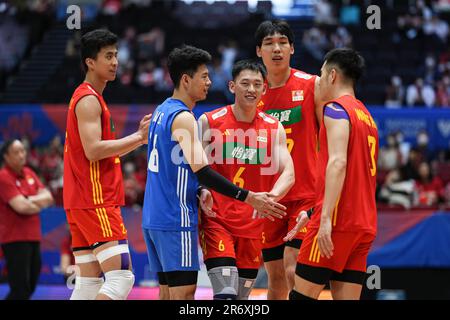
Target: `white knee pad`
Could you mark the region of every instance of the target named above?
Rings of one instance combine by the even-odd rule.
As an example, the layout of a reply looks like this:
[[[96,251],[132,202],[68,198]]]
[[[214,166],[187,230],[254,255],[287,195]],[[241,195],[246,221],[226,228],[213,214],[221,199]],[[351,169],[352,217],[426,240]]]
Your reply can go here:
[[[99,293],[106,295],[113,300],[126,300],[133,286],[135,279],[134,275],[131,271],[127,270],[114,270],[105,273],[105,282],[101,288]]]
[[[78,277],[78,275],[75,279],[75,287],[69,300],[94,300],[99,292],[104,282],[103,278],[85,277]]]
[[[232,266],[221,267],[216,267],[208,270],[208,275],[210,279],[213,288],[214,300],[236,300],[238,292],[238,271],[236,267]]]

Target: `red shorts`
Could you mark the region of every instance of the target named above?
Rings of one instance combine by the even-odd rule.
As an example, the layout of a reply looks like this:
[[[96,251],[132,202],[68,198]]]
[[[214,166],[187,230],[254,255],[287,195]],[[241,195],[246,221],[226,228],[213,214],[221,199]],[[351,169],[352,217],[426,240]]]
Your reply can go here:
[[[98,242],[105,242],[123,240],[127,239],[127,231],[123,222],[119,205],[114,207],[87,209],[70,209],[66,210],[67,219],[72,237],[72,248],[88,248]]]
[[[262,251],[261,239],[253,239],[234,236],[228,233],[225,229],[219,228],[212,229],[201,229],[199,233],[200,243],[202,248],[204,259],[205,260],[213,258],[219,258],[228,257],[236,259],[236,267],[239,269],[258,269],[261,264],[261,249]]]
[[[333,255],[330,259],[321,256],[319,250],[317,242],[317,235],[318,229],[309,229],[303,241],[297,261],[299,263],[315,267],[326,268],[341,273],[345,270],[350,270],[355,271],[366,272],[367,258],[370,249],[375,237],[374,235],[363,231],[356,232],[332,231],[332,240],[334,248]]]
[[[263,248],[266,249],[273,248],[281,245],[285,243],[283,239],[287,234],[296,224],[296,219],[300,211],[305,210],[305,211],[311,208],[315,205],[315,200],[311,199],[312,200],[301,200],[285,202],[279,202],[287,207],[287,215],[281,219],[275,218],[275,221],[271,221],[266,218],[264,221],[263,244]],[[307,232],[306,227],[299,231],[294,239],[302,240]]]

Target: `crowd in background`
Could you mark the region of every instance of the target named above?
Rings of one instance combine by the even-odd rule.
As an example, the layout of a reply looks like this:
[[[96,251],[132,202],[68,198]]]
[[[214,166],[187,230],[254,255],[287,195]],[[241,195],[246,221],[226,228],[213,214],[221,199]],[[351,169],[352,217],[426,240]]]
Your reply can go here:
[[[410,45],[419,39],[430,44],[434,50],[421,57],[417,64],[411,63],[410,69],[414,69],[414,78],[387,69],[388,76],[384,84],[384,105],[388,108],[398,108],[403,106],[450,107],[450,70],[449,25],[438,10],[441,1],[410,0],[407,11],[394,15],[395,20],[391,22],[394,31],[388,40],[397,46]],[[136,18],[139,13],[158,3],[147,0],[104,0],[100,3],[93,2],[93,8],[85,14],[99,19],[119,31],[118,55],[119,67],[116,82],[124,87],[134,87],[163,93],[171,91],[173,86],[167,67],[167,55],[177,35],[165,28],[173,17],[158,17],[158,10],[171,10],[159,2],[159,9],[152,7],[154,17],[148,21]],[[416,144],[410,145],[404,141],[402,133],[396,132],[386,137],[387,144],[380,149],[378,178],[379,182],[377,197],[380,203],[399,205],[406,208],[417,206],[435,206],[450,202],[449,155],[448,149],[437,152],[429,152],[427,132],[423,132],[418,135]],[[17,2],[14,6],[0,0],[0,92],[8,76],[16,72],[21,62],[50,26],[54,15],[65,15],[54,0]],[[356,42],[362,40],[354,33],[355,27],[365,23],[365,12],[357,1],[344,0],[339,2],[324,0],[318,0],[315,5],[314,21],[311,26],[296,33],[302,48],[318,63],[329,49],[337,47],[358,47]],[[220,92],[227,100],[232,101],[227,84],[231,76],[232,65],[237,60],[248,55],[248,47],[254,52],[254,44],[241,38],[251,39],[254,35],[241,32],[219,36],[215,39],[205,37],[204,42],[209,44],[213,59],[209,69],[212,82],[211,92]],[[46,146],[34,146],[32,141],[28,141],[30,166],[37,170],[52,192],[58,205],[62,205],[62,157],[63,141],[57,136]],[[145,185],[146,159],[145,150],[131,153],[122,161],[127,205],[141,205]],[[81,32],[74,32],[74,36],[67,42],[66,55],[71,62],[77,59]],[[380,45],[377,55],[387,54],[395,57],[395,52],[384,52]],[[184,31],[196,35],[195,26],[189,26]],[[241,15],[239,19],[248,19],[250,15]],[[386,6],[392,6],[395,1],[387,1]],[[374,69],[383,69],[381,64]]]

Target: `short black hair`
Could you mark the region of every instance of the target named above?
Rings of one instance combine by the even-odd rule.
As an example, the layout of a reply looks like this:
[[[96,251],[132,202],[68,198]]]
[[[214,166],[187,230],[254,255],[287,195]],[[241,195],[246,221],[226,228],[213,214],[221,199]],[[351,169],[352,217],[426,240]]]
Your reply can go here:
[[[19,139],[8,139],[10,140],[7,140],[1,145],[0,150],[0,164],[2,164],[4,160],[5,155],[9,152],[10,147],[14,142],[18,140]]]
[[[106,29],[97,29],[87,33],[82,36],[80,49],[81,53],[81,62],[84,72],[88,72],[88,67],[85,61],[88,58],[96,59],[97,56],[101,49],[108,46],[116,45],[118,41],[118,36]]]
[[[236,62],[233,66],[232,71],[232,79],[235,80],[240,73],[244,70],[250,70],[252,71],[261,73],[264,81],[266,78],[267,73],[266,69],[264,65],[258,61],[254,59],[244,59],[246,60],[241,60]]]
[[[170,76],[174,84],[175,88],[179,88],[180,81],[183,74],[187,74],[192,78],[200,65],[211,63],[211,55],[207,51],[188,45],[183,45],[183,46],[175,48],[169,54],[167,63],[169,71]]]
[[[287,37],[290,44],[294,44],[294,35],[289,25],[286,21],[282,20],[268,20],[261,23],[258,27],[255,33],[255,41],[257,46],[261,48],[263,39],[267,36],[274,35],[276,32]]]
[[[326,64],[326,66],[330,66],[334,65],[338,67],[342,72],[345,78],[352,81],[354,86],[364,72],[365,66],[365,62],[363,57],[359,53],[352,49],[348,48],[337,48],[328,52],[325,56],[324,61]]]

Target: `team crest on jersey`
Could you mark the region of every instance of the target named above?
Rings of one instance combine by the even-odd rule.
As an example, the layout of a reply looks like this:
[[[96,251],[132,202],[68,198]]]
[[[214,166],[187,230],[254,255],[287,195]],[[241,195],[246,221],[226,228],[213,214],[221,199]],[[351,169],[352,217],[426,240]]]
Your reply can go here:
[[[33,185],[35,182],[35,180],[31,177],[27,177],[27,181],[29,185]]]
[[[264,105],[264,103],[261,99],[257,105],[257,108],[262,108]]]
[[[299,78],[303,79],[308,80],[312,78],[312,76],[306,73],[300,72],[298,71],[294,73],[294,77],[295,75],[298,79]]]
[[[257,140],[258,142],[267,143],[267,137],[261,136],[257,136]]]
[[[271,124],[274,124],[275,122],[275,120],[267,116],[264,112],[260,112],[259,114],[262,119],[267,122]]]
[[[227,114],[227,108],[225,108],[221,109],[221,110],[217,112],[212,115],[212,119],[215,120],[218,118],[223,116]]]
[[[292,101],[294,102],[299,101],[303,101],[304,99],[304,95],[303,90],[293,90],[292,93]]]

